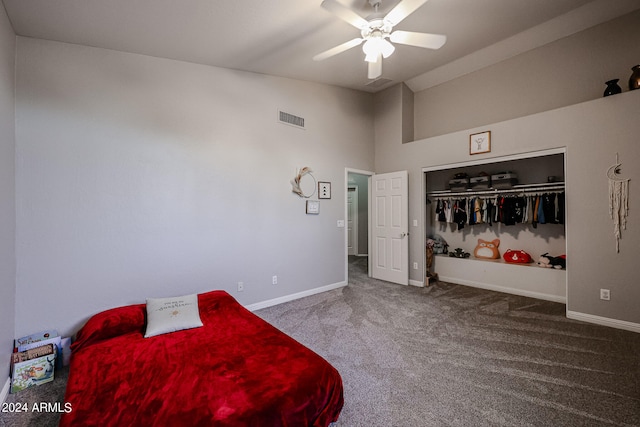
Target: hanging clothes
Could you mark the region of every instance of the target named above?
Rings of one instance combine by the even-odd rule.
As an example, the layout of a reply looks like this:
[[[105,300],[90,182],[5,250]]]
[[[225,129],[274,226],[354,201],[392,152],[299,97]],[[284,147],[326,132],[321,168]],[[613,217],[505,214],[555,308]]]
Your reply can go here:
[[[542,207],[544,215],[546,222],[552,224],[557,223],[556,208],[556,193],[545,193],[542,197]]]
[[[537,228],[538,224],[564,224],[565,218],[565,193],[564,191],[539,194],[519,194],[493,195],[485,199],[477,195],[463,198],[437,198],[433,204],[434,217],[438,222],[456,225],[458,230],[462,230],[467,225],[487,224],[491,226],[495,223],[500,223],[506,225],[531,224],[533,228]]]
[[[539,195],[534,197],[532,201],[532,216],[533,214],[532,220],[532,224],[533,228],[537,228],[537,225],[539,221],[538,214],[539,216],[539,209],[540,197]]]
[[[565,192],[560,192],[557,196],[557,207],[558,205],[557,215],[558,223],[560,224],[564,224],[565,222]]]
[[[539,196],[538,211],[538,223],[541,224],[545,224],[546,222],[544,207],[544,200],[542,196]]]
[[[474,201],[473,211],[474,215],[474,220],[475,224],[480,224],[484,223],[484,218],[483,220],[484,212],[484,200],[479,197],[477,197]]]
[[[454,202],[453,210],[454,208],[453,220],[457,225],[457,229],[462,230],[467,222],[467,209],[466,211],[467,199],[459,199]]]
[[[436,205],[435,211],[435,215],[437,219],[437,221],[441,222],[445,222],[446,220],[444,212],[444,200],[437,200]]]

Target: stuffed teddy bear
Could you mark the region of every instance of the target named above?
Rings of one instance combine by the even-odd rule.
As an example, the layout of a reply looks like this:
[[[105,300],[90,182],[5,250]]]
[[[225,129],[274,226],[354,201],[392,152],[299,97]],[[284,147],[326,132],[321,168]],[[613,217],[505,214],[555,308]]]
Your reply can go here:
[[[543,254],[538,260],[537,265],[541,267],[548,268],[562,269],[566,268],[566,255],[562,255],[555,257],[551,256],[547,253]]]

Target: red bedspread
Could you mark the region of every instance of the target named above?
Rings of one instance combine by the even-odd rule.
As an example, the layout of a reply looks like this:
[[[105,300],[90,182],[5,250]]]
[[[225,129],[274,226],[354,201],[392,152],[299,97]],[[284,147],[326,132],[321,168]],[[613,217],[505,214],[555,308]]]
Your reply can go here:
[[[145,324],[145,304],[116,308],[94,315],[79,332],[74,343],[65,401],[71,403],[72,411],[61,416],[61,426],[326,426],[337,419],[343,404],[342,380],[337,370],[320,356],[245,309],[224,291],[215,291],[197,296],[203,327],[143,339]]]

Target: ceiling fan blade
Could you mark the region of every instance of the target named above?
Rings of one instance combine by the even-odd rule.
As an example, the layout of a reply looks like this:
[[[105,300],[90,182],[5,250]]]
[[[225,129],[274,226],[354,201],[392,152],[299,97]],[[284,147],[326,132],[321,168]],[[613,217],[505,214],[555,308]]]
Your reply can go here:
[[[382,74],[382,56],[378,54],[378,57],[376,61],[368,62],[368,78],[372,80],[377,78],[381,76]]]
[[[318,54],[313,57],[313,61],[321,61],[330,57],[336,55],[359,45],[365,40],[361,38],[356,38],[349,41],[334,47]]]
[[[346,22],[357,28],[361,30],[369,25],[368,21],[367,21],[352,10],[343,5],[335,0],[324,0],[321,4],[321,6]]]
[[[439,49],[444,45],[447,39],[445,35],[411,32],[398,30],[391,33],[390,38],[392,42],[424,48],[433,49]]]
[[[403,0],[395,6],[383,19],[388,22],[393,26],[397,25],[399,23],[429,0]]]

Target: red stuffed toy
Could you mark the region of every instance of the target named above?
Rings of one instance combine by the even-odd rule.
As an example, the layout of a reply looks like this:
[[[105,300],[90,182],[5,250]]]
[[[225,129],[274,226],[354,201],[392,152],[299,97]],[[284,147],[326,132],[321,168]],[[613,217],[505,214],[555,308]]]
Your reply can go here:
[[[532,262],[532,258],[529,254],[522,250],[514,250],[508,249],[503,255],[504,260],[508,263],[519,263],[524,264]]]

